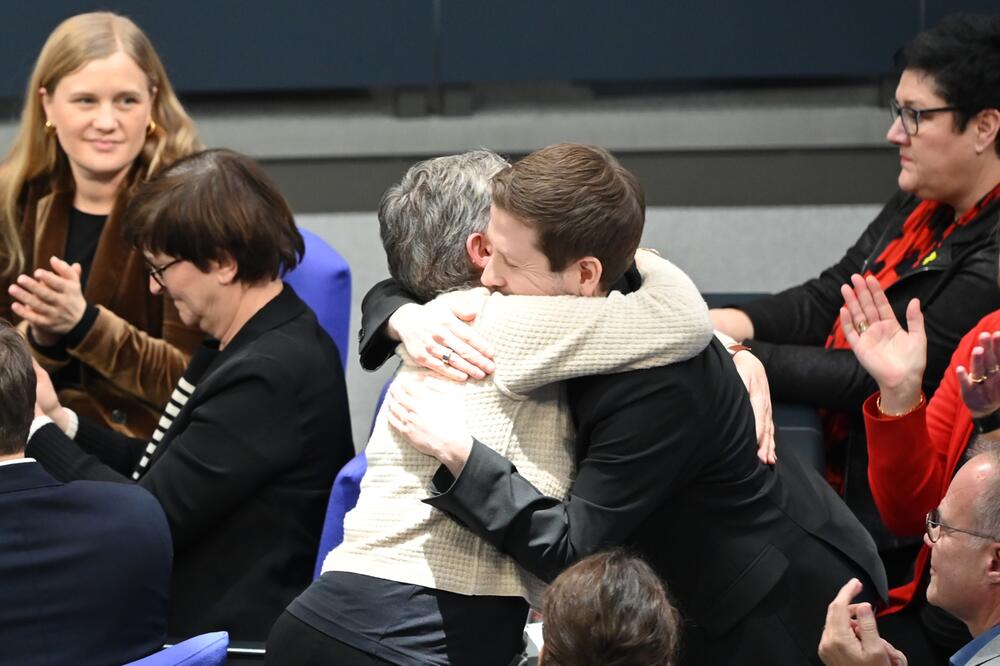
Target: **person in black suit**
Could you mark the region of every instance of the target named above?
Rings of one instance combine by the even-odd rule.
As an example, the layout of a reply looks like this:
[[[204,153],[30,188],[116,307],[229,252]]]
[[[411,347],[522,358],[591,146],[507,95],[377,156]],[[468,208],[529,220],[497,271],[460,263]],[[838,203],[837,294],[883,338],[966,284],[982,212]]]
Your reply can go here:
[[[436,395],[427,400],[420,392],[393,391],[390,406],[416,448],[444,462],[435,480],[432,504],[545,580],[552,580],[564,567],[597,550],[624,544],[643,554],[666,582],[688,623],[681,664],[782,664],[819,663],[816,651],[828,601],[852,576],[861,579],[876,602],[886,599],[886,576],[870,536],[825,482],[788,452],[771,467],[757,460],[754,417],[745,391],[726,348],[716,341],[690,361],[642,371],[568,381],[569,402],[576,431],[577,476],[568,498],[546,497],[524,480],[511,463],[455,426],[463,422],[461,407]],[[518,199],[526,195],[558,206],[558,197],[546,197],[544,182],[564,174],[550,149],[541,149],[494,178],[490,237],[502,221],[504,253],[493,252],[484,270],[483,284],[513,293],[554,263],[542,248],[565,247],[544,228],[546,218],[559,220],[557,209],[544,216],[521,213],[540,207]],[[400,300],[368,295],[367,331],[381,330],[373,310],[380,310],[384,321]],[[631,270],[614,288],[627,292],[638,287],[637,274]]]
[[[344,376],[336,346],[311,311],[279,276],[299,263],[304,246],[287,203],[260,167],[243,155],[215,149],[183,158],[155,176],[134,195],[125,214],[127,239],[145,253],[152,291],[170,295],[185,323],[199,326],[211,339],[194,354],[150,441],[133,439],[100,427],[63,409],[45,380],[39,390],[39,404],[54,422],[35,431],[26,449],[59,479],[97,479],[139,484],[159,500],[169,521],[175,548],[169,630],[176,637],[224,629],[235,639],[263,640],[280,612],[311,580],[331,484],[339,468],[354,455]]]
[[[52,477],[34,460],[23,455],[32,420],[37,382],[26,342],[4,319],[0,321],[0,553],[0,664],[122,664],[159,650],[165,638],[167,605],[172,550],[169,530],[162,509],[149,493],[139,488],[100,482],[81,481],[63,484]]]

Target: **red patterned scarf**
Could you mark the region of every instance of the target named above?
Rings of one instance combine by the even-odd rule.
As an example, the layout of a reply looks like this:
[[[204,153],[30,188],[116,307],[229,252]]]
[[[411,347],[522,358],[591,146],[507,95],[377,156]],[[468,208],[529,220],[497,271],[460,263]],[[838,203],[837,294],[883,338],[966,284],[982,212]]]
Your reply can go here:
[[[875,275],[883,290],[887,290],[903,274],[912,269],[930,264],[937,259],[937,251],[945,240],[957,229],[966,225],[977,218],[982,210],[1000,196],[1000,182],[989,192],[980,201],[945,228],[935,227],[933,220],[946,205],[939,202],[926,200],[921,202],[910,214],[903,225],[901,235],[890,242],[872,265],[881,267],[876,274],[866,270],[863,276]],[[850,349],[842,330],[838,317],[835,321],[826,343],[828,349]]]

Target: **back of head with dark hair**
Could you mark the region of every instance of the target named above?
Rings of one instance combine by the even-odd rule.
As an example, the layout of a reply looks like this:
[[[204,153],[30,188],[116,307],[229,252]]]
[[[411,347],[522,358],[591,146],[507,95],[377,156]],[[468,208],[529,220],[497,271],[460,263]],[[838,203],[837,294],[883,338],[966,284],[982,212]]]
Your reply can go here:
[[[653,570],[642,560],[617,549],[585,558],[559,575],[546,592],[543,609],[543,666],[665,666],[672,663],[679,643],[680,618],[670,602],[662,583]]]
[[[291,210],[277,187],[258,164],[248,157],[228,150],[207,150],[185,157],[159,173],[140,187],[129,203],[123,215],[124,234],[127,241],[142,250],[189,261],[203,271],[208,270],[210,262],[232,257],[238,264],[237,281],[252,284],[274,279],[296,266],[304,252],[304,242],[296,226]]]
[[[498,173],[493,180],[493,204],[535,229],[538,235],[539,250],[548,258],[550,271],[561,271],[574,261],[589,255],[598,258],[602,265],[601,287],[607,288],[620,278],[632,262],[642,234],[645,220],[645,201],[643,188],[634,175],[626,169],[607,151],[601,148],[563,142],[538,150]]]
[[[982,15],[956,14],[945,18],[932,28],[921,33],[899,50],[896,61],[898,68],[923,72],[933,77],[937,93],[950,105],[960,109],[955,115],[956,128],[963,132],[970,119],[983,109],[1000,107],[1000,15]],[[994,146],[1000,155],[1000,138]]]
[[[0,455],[10,455],[22,452],[25,447],[31,422],[33,418],[36,393],[36,378],[27,344],[18,332],[5,320],[0,317]]]

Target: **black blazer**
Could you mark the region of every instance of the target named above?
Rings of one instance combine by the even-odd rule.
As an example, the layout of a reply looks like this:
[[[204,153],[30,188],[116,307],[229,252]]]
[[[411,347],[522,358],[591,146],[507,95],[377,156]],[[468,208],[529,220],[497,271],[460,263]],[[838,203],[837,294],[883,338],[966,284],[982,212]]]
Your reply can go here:
[[[641,371],[576,379],[568,382],[568,394],[576,431],[577,475],[567,500],[543,496],[521,476],[510,462],[478,442],[457,481],[441,466],[433,482],[439,494],[426,500],[514,558],[531,572],[549,581],[575,560],[605,548],[626,544],[646,557],[664,579],[687,622],[683,664],[814,662],[828,604],[850,576],[861,578],[871,601],[887,598],[885,573],[871,537],[822,478],[799,463],[790,450],[780,456],[773,468],[758,462],[753,415],[745,389],[725,349],[715,341],[704,352],[687,362]],[[391,283],[381,283],[368,294],[361,341],[364,364],[374,366],[387,345],[380,338],[381,323],[407,296]],[[638,286],[638,274],[632,271],[630,284],[619,285],[625,290]]]
[[[606,548],[624,544],[642,554],[662,576],[687,622],[684,663],[803,663],[814,658],[830,600],[852,575],[863,580],[871,599],[887,597],[885,574],[870,536],[825,481],[799,463],[791,451],[780,454],[773,468],[758,462],[753,418],[744,387],[723,346],[716,341],[691,361],[653,369],[569,381],[569,397],[577,432],[578,473],[567,501],[543,496],[506,460],[478,442],[457,481],[442,467],[434,481],[441,494],[426,500],[513,557],[528,570],[548,581],[577,559]],[[761,628],[778,616],[785,635]]]
[[[329,493],[336,471],[354,455],[345,382],[337,347],[288,284],[282,292],[250,319],[222,352],[200,349],[190,365],[205,362],[204,354],[215,354],[196,383],[196,389],[175,418],[138,483],[160,500],[169,521],[176,547],[169,630],[174,637],[227,629],[234,639],[264,640],[277,616],[311,580]],[[75,443],[53,425],[42,427],[29,442],[29,452],[60,478],[92,478],[130,482],[130,475],[147,444],[82,421]]]
[[[171,536],[162,509],[147,491],[118,484],[84,481],[63,484],[52,477],[35,461],[0,466],[0,664],[72,664],[105,666],[133,661],[160,649],[166,636],[167,599],[171,564]]]

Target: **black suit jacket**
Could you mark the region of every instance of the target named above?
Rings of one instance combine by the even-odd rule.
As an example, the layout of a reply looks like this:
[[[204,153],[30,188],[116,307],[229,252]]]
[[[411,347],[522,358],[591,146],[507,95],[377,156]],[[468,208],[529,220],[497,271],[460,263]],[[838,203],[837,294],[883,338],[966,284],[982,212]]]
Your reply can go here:
[[[521,476],[510,462],[478,442],[457,481],[442,466],[433,481],[440,493],[428,501],[547,581],[581,557],[609,547],[626,545],[642,553],[664,578],[688,623],[684,663],[799,663],[814,659],[828,604],[842,584],[855,575],[864,582],[871,599],[886,599],[886,577],[871,537],[822,478],[799,463],[792,452],[779,453],[779,462],[772,468],[758,462],[753,414],[743,385],[724,347],[716,342],[688,362],[642,371],[570,380],[567,387],[576,430],[577,475],[567,500],[543,496]],[[378,317],[406,296],[384,283],[369,295],[368,304],[379,304],[365,319],[371,332],[378,329]],[[362,349],[377,352],[385,346],[370,340]],[[785,634],[771,630],[774,621]]]
[[[144,490],[119,484],[85,481],[63,484],[52,477],[35,461],[0,466],[0,664],[91,664],[103,666],[125,663],[159,650],[166,636],[167,601],[171,561],[171,541],[166,519],[156,500]]]
[[[234,639],[264,640],[281,611],[311,581],[330,488],[338,469],[354,455],[345,383],[338,350],[307,307],[287,284],[283,291],[249,320],[224,350],[216,354],[196,384],[196,388],[169,428],[138,483],[160,500],[169,521],[176,549],[169,631],[174,637],[226,629]],[[132,481],[130,475],[147,444],[82,421],[74,442],[53,425],[42,427],[29,442],[28,451],[58,477]],[[212,351],[202,348],[190,362],[194,365]]]
[[[643,371],[569,381],[570,402],[577,430],[578,471],[568,500],[546,497],[530,485],[509,462],[478,442],[457,481],[442,467],[434,481],[441,494],[426,500],[505,552],[535,574],[549,581],[574,560],[609,547],[625,545],[644,555],[664,579],[688,624],[686,663],[790,663],[801,663],[814,657],[829,601],[852,575],[861,578],[873,599],[887,596],[886,578],[872,539],[839,498],[819,476],[802,466],[791,452],[785,452],[773,468],[757,460],[753,416],[742,384],[724,348],[717,341],[691,361]],[[757,630],[761,612],[779,617],[787,636]]]

